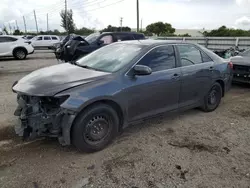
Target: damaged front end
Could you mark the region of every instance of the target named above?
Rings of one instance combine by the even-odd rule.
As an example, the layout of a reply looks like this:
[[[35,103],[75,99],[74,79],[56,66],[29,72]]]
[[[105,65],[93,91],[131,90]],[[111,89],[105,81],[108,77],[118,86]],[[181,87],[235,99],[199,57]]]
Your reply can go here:
[[[74,112],[70,112],[69,110],[63,109],[59,106],[65,101],[66,101],[69,96],[55,97],[49,97],[31,96],[25,95],[18,93],[17,98],[18,106],[14,114],[14,115],[19,116],[20,123],[15,126],[15,131],[18,135],[23,137],[24,140],[30,140],[34,139],[38,137],[54,137],[58,138],[60,143],[63,145],[70,145],[70,130],[73,120],[75,116]]]

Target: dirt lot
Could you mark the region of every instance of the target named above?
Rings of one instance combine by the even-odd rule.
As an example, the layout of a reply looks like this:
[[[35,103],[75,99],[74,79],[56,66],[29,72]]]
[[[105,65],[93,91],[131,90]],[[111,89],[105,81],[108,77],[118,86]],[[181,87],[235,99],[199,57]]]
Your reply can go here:
[[[23,142],[14,134],[12,126],[17,123],[17,118],[13,116],[16,105],[15,95],[11,90],[12,83],[31,71],[41,67],[56,64],[53,54],[44,52],[32,54],[26,61],[0,60],[0,184],[0,188],[13,188],[70,187],[74,188],[101,187],[155,188],[190,187],[204,188],[209,187],[238,187],[242,188],[250,187],[250,98],[249,86],[234,86],[226,96],[217,110],[211,113],[204,113],[197,110],[190,110],[184,113],[153,119],[142,124],[129,128],[120,136],[105,150],[91,154],[79,153],[72,147],[63,147],[58,144],[57,140],[43,139],[32,142]]]

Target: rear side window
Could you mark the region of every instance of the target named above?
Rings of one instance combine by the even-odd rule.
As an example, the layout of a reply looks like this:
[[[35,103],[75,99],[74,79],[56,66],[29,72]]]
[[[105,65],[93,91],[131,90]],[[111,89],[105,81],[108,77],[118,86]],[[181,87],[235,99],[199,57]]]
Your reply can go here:
[[[50,40],[52,39],[48,36],[44,36],[44,40]]]
[[[134,40],[133,36],[129,34],[116,34],[117,41],[123,41],[130,40]]]
[[[58,38],[53,36],[52,35],[52,40],[58,40]]]
[[[138,40],[145,39],[145,36],[142,34],[135,34],[134,37],[137,41]]]
[[[187,66],[203,63],[203,62],[200,50],[199,50],[192,45],[177,45],[178,50],[180,55],[182,66]]]
[[[208,56],[208,55],[203,52],[201,52],[203,62],[209,62],[213,60]]]
[[[36,40],[43,40],[42,36],[38,37],[37,38]]]
[[[6,42],[13,42],[17,40],[16,38],[10,37],[0,37],[0,41],[1,43]]]
[[[113,42],[113,38],[112,35],[107,35],[103,36],[100,40],[101,40],[105,43],[103,44],[109,44]]]
[[[153,72],[164,70],[171,69],[176,67],[176,61],[175,54],[173,46],[169,45],[167,46],[161,46],[156,48],[152,50],[142,58],[138,64],[147,66],[151,68]]]

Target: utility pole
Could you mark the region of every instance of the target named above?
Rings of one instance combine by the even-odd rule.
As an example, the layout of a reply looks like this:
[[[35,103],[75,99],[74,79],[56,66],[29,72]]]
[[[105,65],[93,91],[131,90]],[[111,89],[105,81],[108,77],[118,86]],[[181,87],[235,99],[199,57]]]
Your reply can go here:
[[[65,0],[65,18],[66,30],[67,34],[68,32],[68,17],[67,14],[68,16],[67,11],[67,0]]]
[[[139,0],[137,0],[137,8],[136,6],[137,10],[137,32],[139,32]]]
[[[17,25],[17,20],[15,20],[17,30],[19,30],[18,23]]]
[[[38,30],[38,26],[36,17],[36,13],[34,9],[34,17],[36,26],[37,34],[39,31]]]
[[[122,26],[123,18],[121,16],[120,21],[120,29],[122,33]]]
[[[10,23],[8,23],[10,32],[11,35],[12,33],[12,29]]]
[[[142,30],[142,23],[143,19],[141,19],[141,32]]]
[[[47,33],[49,31],[49,27],[48,20],[48,12],[47,14]]]
[[[24,15],[23,17],[24,26],[25,30],[25,33],[27,33],[26,23]]]

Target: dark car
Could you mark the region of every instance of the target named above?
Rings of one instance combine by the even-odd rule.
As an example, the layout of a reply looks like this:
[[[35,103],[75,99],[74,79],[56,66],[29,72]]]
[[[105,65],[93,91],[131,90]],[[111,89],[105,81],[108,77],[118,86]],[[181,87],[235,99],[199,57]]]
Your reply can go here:
[[[61,48],[57,51],[61,53],[56,53],[56,57],[61,61],[66,62],[74,61],[80,58],[81,57],[86,55],[108,44],[110,44],[114,42],[132,40],[141,40],[145,39],[145,38],[144,34],[140,33],[132,32],[104,32],[102,33],[94,33],[84,38],[82,36],[76,35],[68,40],[66,44],[61,47]]]
[[[58,137],[60,143],[64,145],[74,144],[78,149],[85,151],[95,151],[103,149],[120,131],[129,125],[163,113],[188,109],[199,107],[206,112],[215,110],[231,84],[232,74],[232,65],[204,47],[192,43],[149,40],[135,41],[118,42],[99,49],[80,59],[74,64],[66,63],[52,66],[34,71],[17,82],[13,87],[13,91],[17,93],[18,107],[14,114],[20,118],[21,123],[16,128],[16,133],[25,138],[34,138],[40,136]]]
[[[233,64],[234,70],[234,75],[233,80],[234,82],[247,83],[249,84],[250,82],[250,49],[245,50],[247,51],[241,52],[236,56],[230,58],[232,59],[230,59]]]

